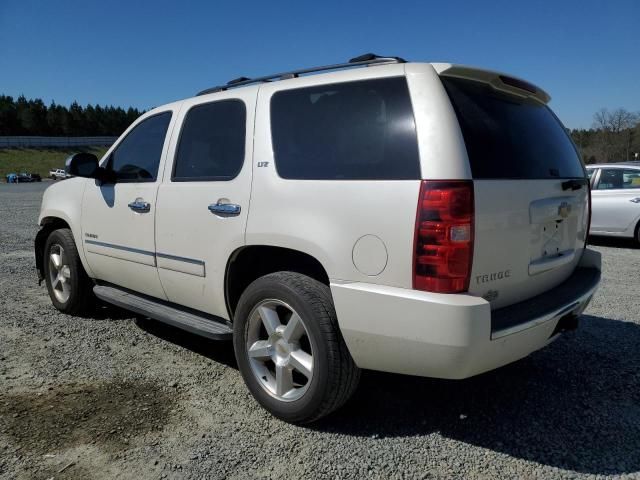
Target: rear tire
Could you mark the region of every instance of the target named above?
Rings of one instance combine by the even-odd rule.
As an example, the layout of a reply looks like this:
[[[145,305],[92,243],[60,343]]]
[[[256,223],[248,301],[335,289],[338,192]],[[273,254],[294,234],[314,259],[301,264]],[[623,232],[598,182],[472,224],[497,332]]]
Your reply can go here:
[[[640,220],[637,225],[636,225],[634,238],[636,247],[639,247],[640,249]]]
[[[275,416],[290,423],[310,423],[336,410],[349,399],[357,387],[361,373],[349,353],[340,331],[329,287],[307,276],[291,272],[277,272],[262,277],[250,284],[241,296],[234,317],[234,349],[240,371],[247,386],[254,397],[263,407]]]
[[[74,315],[85,313],[95,304],[95,298],[93,294],[93,283],[86,273],[81,263],[71,230],[65,228],[52,231],[46,240],[44,250],[44,275],[48,292],[54,306],[63,313]]]

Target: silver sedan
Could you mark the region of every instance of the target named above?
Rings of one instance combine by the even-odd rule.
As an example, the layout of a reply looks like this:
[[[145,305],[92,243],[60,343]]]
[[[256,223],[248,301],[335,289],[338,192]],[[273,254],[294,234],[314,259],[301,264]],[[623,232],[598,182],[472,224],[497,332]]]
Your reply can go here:
[[[640,244],[640,162],[629,162],[625,163],[616,163],[587,165],[587,171],[591,182],[592,192],[592,213],[590,234],[597,235],[634,238]]]

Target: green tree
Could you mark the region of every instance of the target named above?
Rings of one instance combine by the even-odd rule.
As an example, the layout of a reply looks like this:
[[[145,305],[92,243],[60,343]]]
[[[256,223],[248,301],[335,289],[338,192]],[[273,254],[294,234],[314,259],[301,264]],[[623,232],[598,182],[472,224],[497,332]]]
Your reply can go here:
[[[15,103],[11,96],[0,95],[0,135],[17,135],[19,131],[19,125]]]
[[[84,108],[75,101],[68,108],[53,102],[47,107],[41,99],[34,99],[28,100],[22,95],[16,99],[10,96],[0,95],[0,135],[53,135],[76,136],[118,136],[142,113],[138,110],[130,107],[126,110],[120,107],[93,105],[89,104]]]

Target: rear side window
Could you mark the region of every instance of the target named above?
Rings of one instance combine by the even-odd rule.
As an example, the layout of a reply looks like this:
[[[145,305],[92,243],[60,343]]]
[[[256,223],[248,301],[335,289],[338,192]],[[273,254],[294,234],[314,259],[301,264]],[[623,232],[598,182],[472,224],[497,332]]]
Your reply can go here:
[[[611,169],[603,168],[601,172],[597,187],[598,190],[614,189],[640,189],[640,170],[626,169]]]
[[[165,112],[150,117],[144,120],[131,130],[111,154],[107,166],[114,171],[119,182],[153,182],[157,178],[158,168],[167,131],[171,116],[171,112]]]
[[[419,159],[415,123],[406,80],[402,78],[387,78],[336,84],[282,91],[273,95],[271,102],[271,123],[276,169],[281,177],[287,179],[343,180],[419,179],[420,175]]]
[[[532,99],[522,98],[500,92],[480,82],[443,77],[442,80],[455,109],[466,145],[473,177],[477,179],[538,179],[561,178],[585,178],[585,173],[582,164],[571,140],[560,122],[547,106]]]
[[[181,181],[229,180],[235,178],[241,170],[244,161],[245,151],[246,110],[243,102],[239,100],[225,100],[196,106],[190,109],[185,118],[177,149],[172,180]]]

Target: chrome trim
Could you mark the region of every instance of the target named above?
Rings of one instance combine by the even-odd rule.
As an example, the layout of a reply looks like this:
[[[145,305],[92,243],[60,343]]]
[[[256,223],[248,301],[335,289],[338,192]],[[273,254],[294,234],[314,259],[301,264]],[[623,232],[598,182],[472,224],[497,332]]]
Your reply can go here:
[[[237,216],[241,213],[241,206],[236,204],[224,203],[216,203],[208,206],[208,210],[218,216],[224,217]]]
[[[128,204],[128,207],[132,210],[136,212],[142,213],[146,213],[149,212],[151,207],[150,203],[145,201],[141,198],[137,198],[136,200]]]
[[[124,246],[107,243],[93,240],[89,240],[85,239],[85,243],[103,247],[126,251],[155,257],[155,253],[148,251],[131,247]]]

